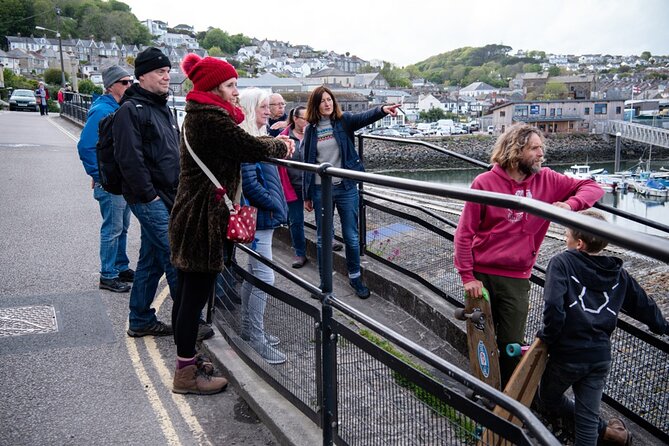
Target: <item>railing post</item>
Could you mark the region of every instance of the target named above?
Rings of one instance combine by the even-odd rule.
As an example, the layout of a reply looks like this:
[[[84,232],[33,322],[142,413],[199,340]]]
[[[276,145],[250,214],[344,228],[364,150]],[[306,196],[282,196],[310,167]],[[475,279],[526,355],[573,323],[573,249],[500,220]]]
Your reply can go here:
[[[360,182],[358,185],[359,203],[359,238],[360,256],[365,256],[367,242],[366,237],[367,232],[366,227],[366,206],[364,203],[364,198],[363,193],[364,183]],[[364,166],[364,157],[363,159],[364,151],[363,142],[364,140],[362,135],[358,135],[359,156]]]
[[[332,272],[333,268],[332,255],[332,235],[333,224],[332,179],[323,169],[319,173],[321,177],[321,208],[316,210],[320,214],[321,236],[321,249],[320,270],[321,290],[325,297],[322,303],[322,318],[323,324],[322,337],[322,356],[323,360],[322,373],[323,392],[322,413],[323,445],[328,446],[332,445],[334,440],[334,433],[337,426],[336,356],[336,336],[332,331],[332,309],[327,300],[332,293]]]
[[[621,146],[621,132],[616,132],[615,149],[614,173],[619,172],[620,172],[620,168]]]

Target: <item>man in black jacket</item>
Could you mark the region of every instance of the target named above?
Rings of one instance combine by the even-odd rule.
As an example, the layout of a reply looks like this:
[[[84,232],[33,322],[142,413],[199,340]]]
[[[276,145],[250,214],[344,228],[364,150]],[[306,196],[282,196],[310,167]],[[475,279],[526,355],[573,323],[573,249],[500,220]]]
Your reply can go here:
[[[167,105],[171,64],[167,56],[156,48],[150,47],[138,54],[135,63],[135,78],[140,82],[127,89],[115,114],[113,130],[115,155],[123,177],[122,186],[123,195],[141,226],[141,247],[129,304],[130,313],[128,335],[134,337],[149,335],[159,336],[172,335],[172,327],[158,320],[151,305],[155,296],[160,278],[165,273],[172,297],[177,293],[177,272],[170,262],[170,250],[168,236],[169,213],[175,198],[179,175],[179,137],[177,124]]]

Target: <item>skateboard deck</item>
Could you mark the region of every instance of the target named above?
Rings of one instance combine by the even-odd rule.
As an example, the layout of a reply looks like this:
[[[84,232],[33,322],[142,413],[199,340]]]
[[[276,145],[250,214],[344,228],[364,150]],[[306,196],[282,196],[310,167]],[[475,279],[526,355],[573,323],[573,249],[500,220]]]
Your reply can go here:
[[[537,338],[527,349],[516,344],[510,344],[507,348],[507,353],[511,356],[515,356],[522,353],[522,358],[512,375],[503,392],[510,397],[518,401],[525,406],[530,407],[537,390],[547,363],[548,353],[548,349],[547,345]],[[493,413],[517,425],[522,425],[522,422],[500,406],[496,406]],[[490,432],[486,431],[482,434],[482,439],[485,444],[496,445],[503,444],[503,440]]]
[[[468,348],[471,372],[475,376],[500,391],[500,383],[499,354],[497,346],[488,292],[484,289],[482,298],[471,298],[465,295],[465,308],[456,310],[454,315],[457,319],[466,321]]]

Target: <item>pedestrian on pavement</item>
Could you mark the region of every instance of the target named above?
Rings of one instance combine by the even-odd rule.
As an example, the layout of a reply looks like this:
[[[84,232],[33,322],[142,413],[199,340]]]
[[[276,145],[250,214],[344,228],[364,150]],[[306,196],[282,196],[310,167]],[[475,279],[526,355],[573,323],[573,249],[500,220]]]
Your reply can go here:
[[[40,115],[44,116],[44,115],[48,116],[48,104],[49,94],[48,90],[45,86],[44,82],[40,81],[38,84],[38,88],[35,92],[36,97],[39,107],[40,111]]]
[[[130,288],[129,282],[133,282],[135,272],[129,268],[129,261],[126,251],[128,229],[130,222],[130,208],[122,195],[111,194],[103,189],[100,183],[100,175],[98,169],[96,146],[98,139],[98,127],[101,120],[105,117],[115,112],[119,107],[119,102],[132,83],[132,79],[129,73],[118,65],[114,65],[103,71],[103,84],[106,92],[94,102],[88,112],[86,123],[81,133],[78,145],[78,153],[86,172],[91,178],[91,186],[94,198],[98,201],[102,222],[100,229],[100,243],[99,252],[101,265],[100,270],[99,288],[120,293],[128,292]],[[64,90],[59,91],[59,102]]]
[[[455,233],[454,245],[455,249],[454,262],[462,281],[466,295],[473,298],[481,297],[483,286],[488,290],[498,346],[502,352],[508,343],[523,343],[529,303],[530,276],[542,242],[549,227],[550,221],[526,212],[470,202],[466,202]],[[545,155],[544,138],[540,130],[527,124],[516,124],[498,137],[491,156],[492,170],[481,174],[474,179],[471,188],[540,200],[568,210],[578,211],[591,207],[605,193],[594,181],[574,179],[541,166]],[[503,389],[520,359],[500,354],[500,366]]]
[[[577,229],[567,228],[565,234],[567,250],[553,257],[547,266],[544,299],[543,325],[537,336],[547,344],[549,357],[539,388],[540,406],[550,415],[565,417],[575,423],[575,445],[611,444],[624,446],[631,444],[632,435],[621,418],[615,417],[607,422],[600,417],[601,398],[611,367],[611,336],[616,327],[619,311],[624,310],[625,314],[647,325],[654,334],[669,335],[669,324],[656,304],[622,266],[623,262],[620,258],[602,255],[602,251],[609,243],[605,240]],[[607,219],[597,210],[585,210],[582,214],[603,221]],[[574,400],[564,394],[570,386],[573,390]]]
[[[287,207],[278,172],[277,166],[267,163],[243,163],[242,168],[242,182],[244,196],[250,204],[258,209],[255,239],[250,245],[252,250],[272,261],[272,240],[274,229],[287,223]],[[249,341],[252,348],[270,364],[279,364],[286,361],[286,355],[275,347],[280,342],[279,338],[266,332],[264,325],[264,316],[268,295],[247,281],[242,285],[241,338]],[[252,135],[257,136],[267,136],[267,122],[270,114],[269,97],[264,91],[256,88],[244,89],[239,96],[241,106],[246,116],[240,127]],[[249,255],[247,271],[251,274],[269,285],[273,285],[275,278],[273,269]],[[281,136],[284,140],[293,142],[286,136]]]
[[[268,134],[271,136],[278,136],[288,124],[288,118],[285,111],[286,103],[281,94],[275,93],[270,95],[269,100],[270,114],[267,125]]]
[[[172,262],[178,269],[181,285],[175,298],[172,316],[177,347],[177,365],[172,391],[180,393],[213,393],[223,390],[227,384],[225,378],[207,378],[209,370],[198,363],[195,348],[196,325],[201,311],[212,294],[217,276],[224,267],[224,252],[230,252],[231,243],[226,240],[229,211],[219,193],[225,193],[234,201],[240,181],[240,162],[255,162],[271,157],[284,157],[292,152],[291,144],[285,140],[253,137],[238,126],[245,119],[242,110],[235,106],[239,94],[237,88],[237,73],[233,66],[222,60],[210,57],[201,58],[192,52],[182,61],[182,70],[193,83],[193,89],[186,95],[186,111],[181,146],[181,170],[179,187],[170,220],[169,232],[172,249]],[[218,189],[198,165],[186,146],[186,138],[192,150],[224,187],[225,192]]]
[[[364,172],[364,166],[355,148],[354,131],[371,124],[387,115],[396,116],[399,104],[379,106],[362,113],[343,112],[331,90],[324,86],[319,86],[311,94],[308,100],[306,118],[309,124],[306,128],[303,143],[305,162],[315,164],[328,163],[335,167]],[[365,299],[369,297],[370,291],[364,284],[361,276],[358,225],[359,196],[355,181],[346,179],[333,178],[333,188],[332,192],[333,204],[339,214],[344,241],[349,282],[358,297]],[[304,172],[304,185],[305,209],[309,212],[315,209],[320,210],[322,205],[321,184],[320,176],[313,173]],[[322,223],[318,214],[316,219],[317,233],[317,248],[320,268],[322,244]]]
[[[115,116],[113,127],[115,154],[122,176],[122,187],[123,195],[141,226],[141,242],[139,256],[129,303],[129,327],[127,334],[132,337],[172,335],[172,327],[158,320],[151,305],[154,299],[161,276],[165,274],[172,298],[176,295],[178,287],[176,270],[170,262],[170,249],[168,237],[168,217],[175,198],[179,174],[178,130],[175,118],[167,106],[171,64],[167,56],[157,48],[149,47],[138,54],[135,63],[135,78],[139,81],[126,90]]]

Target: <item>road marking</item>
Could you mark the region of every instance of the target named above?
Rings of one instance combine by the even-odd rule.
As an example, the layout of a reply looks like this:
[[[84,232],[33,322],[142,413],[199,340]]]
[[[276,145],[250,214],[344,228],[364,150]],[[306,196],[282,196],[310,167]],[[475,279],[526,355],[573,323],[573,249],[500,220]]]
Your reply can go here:
[[[79,138],[58,124],[52,119],[54,118],[48,118],[47,121],[75,142],[79,142]]]
[[[184,395],[172,393],[172,399],[183,419],[189,427],[192,433],[200,445],[212,446],[203,429],[199,422],[193,413]],[[168,368],[159,351],[154,337],[144,337],[147,350],[152,360],[160,378],[163,384],[167,389],[171,389],[172,383],[172,375]],[[169,287],[165,286],[154,301],[154,305],[157,313],[169,293]]]
[[[157,418],[167,444],[177,446],[181,444],[176,431],[166,410],[159,397],[156,389],[148,375],[139,355],[136,343],[136,339],[125,335],[125,342],[133,367],[138,378],[145,390],[150,404]]]

